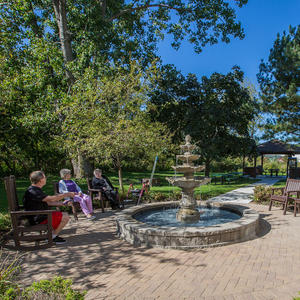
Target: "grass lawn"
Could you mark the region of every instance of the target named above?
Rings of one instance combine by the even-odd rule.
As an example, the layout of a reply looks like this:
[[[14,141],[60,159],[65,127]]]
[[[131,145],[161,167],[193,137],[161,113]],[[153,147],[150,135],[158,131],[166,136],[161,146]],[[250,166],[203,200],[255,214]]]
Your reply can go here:
[[[204,185],[195,189],[195,193],[198,199],[201,193],[201,198],[205,199],[213,197],[227,192],[250,184],[256,181],[255,179],[245,178],[241,178],[236,182],[232,182],[228,184],[222,184],[218,183],[217,185],[213,184]],[[174,176],[174,171],[162,171],[155,173],[154,178],[160,179],[160,186],[154,186],[151,188],[151,192],[158,192],[169,195],[172,199],[172,192],[180,192],[180,189],[169,184],[165,177]],[[126,193],[131,183],[134,185],[134,188],[141,188],[141,178],[150,178],[150,172],[123,172],[124,193]],[[29,178],[18,178],[16,184],[19,201],[21,201],[24,193],[30,184]],[[0,182],[0,212],[7,212],[7,200],[3,181]],[[53,195],[53,182],[61,180],[59,177],[49,176],[47,178],[47,183],[43,189],[46,194]],[[110,173],[112,174],[107,174],[114,186],[118,187],[118,178],[116,173]],[[86,179],[75,180],[83,190],[83,191],[87,189]],[[199,173],[198,176],[203,174]],[[216,174],[211,174],[212,176]]]

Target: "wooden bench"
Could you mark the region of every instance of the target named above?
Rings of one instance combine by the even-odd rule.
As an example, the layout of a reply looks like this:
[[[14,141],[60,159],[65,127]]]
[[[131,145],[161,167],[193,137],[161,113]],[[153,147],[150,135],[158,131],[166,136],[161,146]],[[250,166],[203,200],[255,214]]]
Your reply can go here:
[[[224,175],[224,179],[223,180],[224,182],[229,184],[230,183],[234,183],[238,181],[241,175],[239,174],[241,173],[236,172],[235,173],[231,173],[226,175]]]
[[[92,200],[94,200],[98,201],[100,206],[102,210],[102,212],[105,212],[105,206],[107,207],[108,202],[109,204],[109,198],[108,200],[103,190],[101,189],[93,189],[92,186],[92,179],[88,178],[86,179],[87,183],[89,196],[90,196]],[[117,193],[117,199],[119,203],[119,207],[123,207],[124,209],[124,203],[122,198],[120,197],[118,188],[114,187],[114,191],[118,192]]]
[[[272,188],[272,193],[270,198],[269,211],[271,210],[273,202],[277,202],[282,203],[284,211],[283,213],[285,216],[287,208],[289,202],[294,202],[294,216],[296,216],[296,212],[298,201],[300,197],[300,180],[287,178],[286,185],[284,188]],[[281,195],[274,194],[274,192],[279,190],[280,192],[281,190]]]
[[[47,248],[51,247],[53,245],[52,234],[52,210],[24,211],[23,206],[19,204],[16,188],[15,178],[14,176],[4,177],[5,188],[8,202],[8,206],[11,219],[12,229],[8,234],[4,235],[1,242],[1,246],[12,249],[19,250],[33,250]],[[46,215],[48,222],[47,224],[30,225],[26,217],[29,216],[35,216],[37,215]],[[14,242],[14,245],[10,244],[10,240]]]
[[[92,186],[92,179],[87,178],[86,180],[87,182],[89,196],[90,196],[92,200],[94,200],[98,201],[101,208],[102,212],[105,212],[105,205],[104,201],[108,202],[108,200],[105,196],[103,192],[103,190],[99,189],[93,189]]]

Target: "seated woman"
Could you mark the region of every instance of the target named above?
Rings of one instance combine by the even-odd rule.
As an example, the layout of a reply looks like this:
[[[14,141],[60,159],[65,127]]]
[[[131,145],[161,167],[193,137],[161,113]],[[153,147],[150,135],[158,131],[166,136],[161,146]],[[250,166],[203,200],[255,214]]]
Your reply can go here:
[[[102,175],[102,170],[98,169],[94,169],[94,176],[92,180],[92,188],[95,189],[101,189],[109,201],[112,208],[112,209],[116,209],[119,208],[119,198],[118,191],[114,190],[113,186],[109,180],[105,175]]]
[[[63,193],[74,192],[75,194],[74,199],[73,197],[74,202],[79,202],[82,210],[83,212],[89,220],[91,220],[95,219],[95,216],[93,216],[93,211],[92,202],[91,198],[87,195],[82,193],[81,189],[74,181],[70,179],[71,177],[71,171],[68,169],[61,169],[60,173],[61,178],[63,179],[59,181],[59,193]],[[72,199],[65,197],[65,199],[64,203],[66,203]]]

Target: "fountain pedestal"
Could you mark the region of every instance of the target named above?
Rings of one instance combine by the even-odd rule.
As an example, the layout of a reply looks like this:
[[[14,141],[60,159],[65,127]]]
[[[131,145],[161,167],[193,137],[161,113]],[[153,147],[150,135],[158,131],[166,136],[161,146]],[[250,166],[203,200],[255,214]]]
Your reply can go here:
[[[199,155],[192,154],[191,151],[196,147],[190,143],[191,138],[188,134],[185,138],[186,144],[179,146],[184,151],[184,155],[176,155],[177,159],[183,161],[183,165],[171,166],[176,171],[184,173],[184,177],[170,177],[166,178],[172,185],[180,187],[182,190],[182,197],[180,203],[180,208],[176,216],[179,221],[187,223],[194,223],[198,221],[200,217],[200,212],[196,209],[197,203],[193,196],[195,188],[206,183],[210,182],[210,178],[200,178],[195,179],[194,174],[196,171],[200,171],[204,169],[204,166],[194,166],[193,161],[198,159]]]

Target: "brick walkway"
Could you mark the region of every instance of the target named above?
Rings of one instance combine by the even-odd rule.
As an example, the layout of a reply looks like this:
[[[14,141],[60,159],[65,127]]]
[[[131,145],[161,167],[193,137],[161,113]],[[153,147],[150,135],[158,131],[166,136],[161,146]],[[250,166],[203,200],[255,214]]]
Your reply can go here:
[[[56,274],[73,279],[75,288],[85,289],[88,291],[86,299],[224,299],[269,299],[292,300],[300,289],[300,213],[295,219],[290,211],[286,216],[282,216],[282,211],[275,207],[271,212],[267,212],[267,207],[250,204],[248,206],[262,213],[260,238],[242,243],[216,248],[211,248],[189,251],[175,250],[135,248],[127,243],[118,239],[114,234],[115,230],[114,214],[110,212],[103,213],[97,212],[98,221],[92,222],[82,219],[77,223],[70,223],[61,236],[68,238],[68,244],[25,254],[21,282],[29,284],[34,280],[50,278]]]

